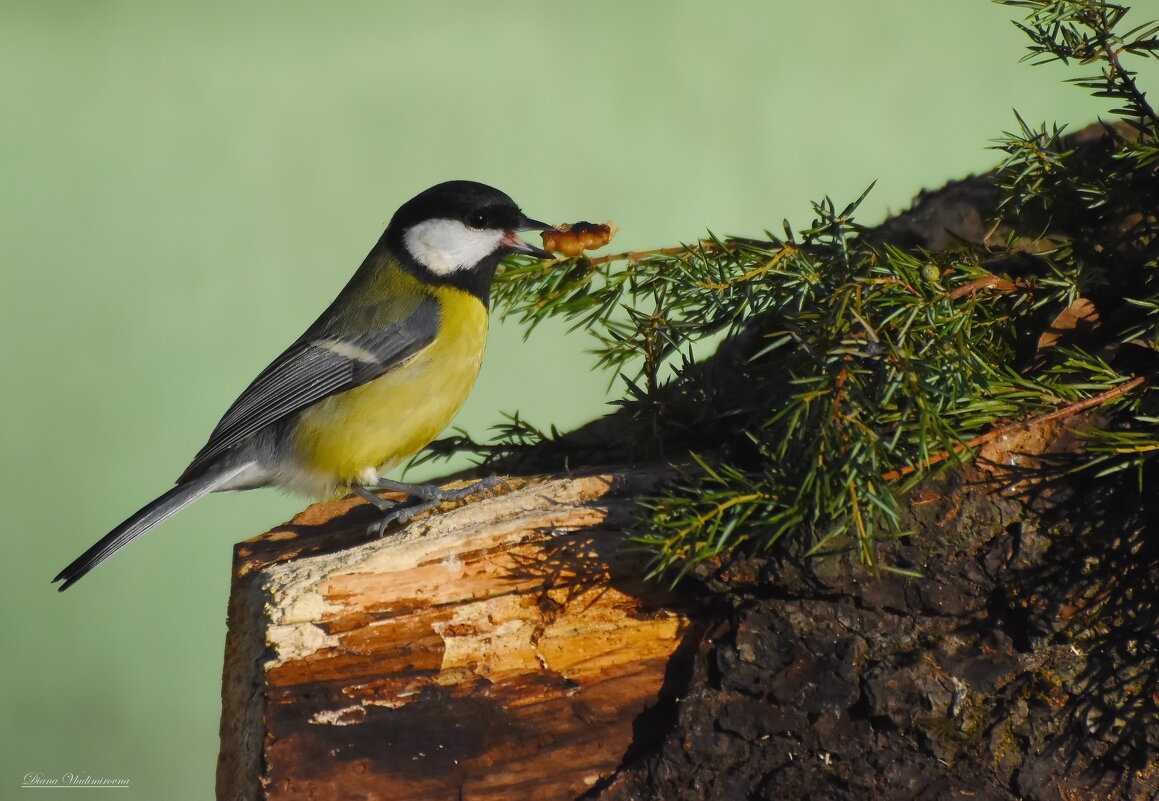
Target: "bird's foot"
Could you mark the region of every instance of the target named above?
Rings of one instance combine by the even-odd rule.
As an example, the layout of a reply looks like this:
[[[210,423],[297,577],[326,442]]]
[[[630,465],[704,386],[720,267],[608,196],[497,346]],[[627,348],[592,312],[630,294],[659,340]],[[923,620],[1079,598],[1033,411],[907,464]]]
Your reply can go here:
[[[487,497],[497,494],[497,490],[501,488],[508,491],[512,490],[511,486],[502,478],[493,474],[465,487],[455,490],[444,490],[436,486],[438,502],[461,500],[477,494]]]
[[[462,500],[473,495],[492,496],[500,488],[511,490],[510,485],[498,475],[492,475],[463,488],[452,490],[445,490],[435,484],[411,484],[380,478],[376,486],[381,489],[387,489],[402,492],[411,496],[409,500],[401,502],[387,501],[365,487],[355,487],[354,492],[386,513],[371,526],[371,532],[380,537],[391,524],[404,523],[445,502]]]

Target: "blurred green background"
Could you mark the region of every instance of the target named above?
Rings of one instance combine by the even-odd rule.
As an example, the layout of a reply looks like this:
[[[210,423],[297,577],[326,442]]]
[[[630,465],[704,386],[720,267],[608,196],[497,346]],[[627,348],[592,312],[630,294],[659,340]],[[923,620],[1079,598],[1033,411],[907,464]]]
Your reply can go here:
[[[755,235],[788,217],[798,228],[810,223],[809,201],[828,194],[842,205],[877,180],[860,218],[869,223],[906,207],[913,193],[996,163],[987,146],[1022,113],[1028,121],[1091,122],[1105,107],[1060,82],[1067,70],[1019,65],[1025,41],[1008,21],[1017,12],[977,0],[635,2],[279,2],[163,4],[152,0],[0,1],[0,253],[4,383],[2,416],[4,667],[0,796],[16,797],[24,774],[76,772],[131,779],[133,799],[202,799],[212,796],[231,545],[291,517],[306,501],[264,491],[207,498],[130,547],[62,597],[48,579],[111,526],[170,485],[238,391],[327,304],[365,255],[398,203],[449,177],[483,180],[509,192],[531,216],[557,221],[613,219],[621,227],[616,249],[657,247],[695,240],[706,231]],[[517,410],[536,425],[569,427],[603,413],[606,381],[590,374],[584,335],[544,326],[525,344],[516,325],[494,329],[483,376],[457,423],[480,436],[505,411]]]

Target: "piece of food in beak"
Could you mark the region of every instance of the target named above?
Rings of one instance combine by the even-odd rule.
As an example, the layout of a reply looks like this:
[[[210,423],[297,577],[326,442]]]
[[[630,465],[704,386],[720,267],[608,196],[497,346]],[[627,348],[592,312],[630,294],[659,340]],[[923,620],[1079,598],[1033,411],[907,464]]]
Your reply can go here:
[[[571,257],[579,254],[586,250],[593,250],[607,245],[619,230],[613,222],[598,224],[582,221],[571,224],[562,224],[541,233],[544,249],[551,252],[561,254],[566,257]]]

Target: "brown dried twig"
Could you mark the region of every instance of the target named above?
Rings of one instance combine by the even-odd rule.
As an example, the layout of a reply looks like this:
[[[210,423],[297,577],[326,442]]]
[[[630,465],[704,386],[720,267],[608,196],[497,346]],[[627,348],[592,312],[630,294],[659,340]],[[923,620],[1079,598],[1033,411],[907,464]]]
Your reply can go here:
[[[1065,418],[1086,410],[1103,404],[1130,392],[1146,383],[1146,377],[1139,376],[1102,393],[1067,405],[1051,412],[1021,421],[1012,422],[993,429],[951,449],[933,454],[924,462],[924,467],[942,462],[952,455],[983,445],[1015,431]],[[886,472],[881,477],[886,480],[895,480],[913,474],[923,465],[907,465],[899,469]]]

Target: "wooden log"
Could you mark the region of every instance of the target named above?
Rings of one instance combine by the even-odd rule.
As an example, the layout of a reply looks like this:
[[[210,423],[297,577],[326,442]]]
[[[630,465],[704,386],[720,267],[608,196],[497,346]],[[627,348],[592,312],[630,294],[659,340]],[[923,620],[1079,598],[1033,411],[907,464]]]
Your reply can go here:
[[[288,524],[237,546],[229,610],[218,782],[219,799],[472,799],[572,799],[614,773],[662,696],[671,658],[691,630],[689,615],[669,593],[643,580],[643,557],[632,549],[621,531],[635,508],[632,498],[656,485],[660,471],[512,481],[514,491],[420,519],[381,539],[366,533],[374,510],[354,499],[312,506]]]

